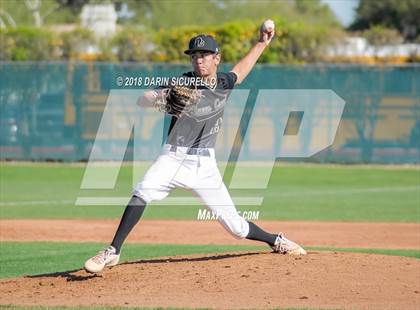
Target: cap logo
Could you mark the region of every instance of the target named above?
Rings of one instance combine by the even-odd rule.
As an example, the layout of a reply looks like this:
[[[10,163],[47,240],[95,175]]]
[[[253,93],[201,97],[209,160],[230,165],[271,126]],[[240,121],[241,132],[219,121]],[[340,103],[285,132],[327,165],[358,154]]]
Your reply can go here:
[[[200,37],[199,37],[195,39],[194,44],[195,47],[200,47],[200,48],[204,46],[205,45],[205,41]]]

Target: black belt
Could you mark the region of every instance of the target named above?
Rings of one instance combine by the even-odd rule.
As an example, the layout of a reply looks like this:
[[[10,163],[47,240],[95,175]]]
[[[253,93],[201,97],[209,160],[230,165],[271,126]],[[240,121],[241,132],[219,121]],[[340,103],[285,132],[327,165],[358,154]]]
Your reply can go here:
[[[211,157],[210,152],[208,149],[202,148],[188,148],[186,154],[191,155],[197,155]],[[171,145],[170,150],[172,152],[176,152],[177,148],[177,146],[173,145]]]

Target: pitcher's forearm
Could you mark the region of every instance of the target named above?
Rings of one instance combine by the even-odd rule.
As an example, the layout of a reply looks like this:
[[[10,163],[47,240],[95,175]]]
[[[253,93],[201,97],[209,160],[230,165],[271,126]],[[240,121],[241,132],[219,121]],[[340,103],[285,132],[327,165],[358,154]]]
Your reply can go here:
[[[238,75],[238,80],[237,82],[238,84],[242,82],[250,72],[265,49],[267,45],[263,42],[257,42],[251,49],[246,56],[237,63],[232,70],[234,72]]]

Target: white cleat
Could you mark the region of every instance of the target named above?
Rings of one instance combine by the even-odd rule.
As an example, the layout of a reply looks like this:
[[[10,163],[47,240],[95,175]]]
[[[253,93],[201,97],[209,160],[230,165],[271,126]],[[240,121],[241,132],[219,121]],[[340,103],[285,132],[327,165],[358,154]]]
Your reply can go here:
[[[287,239],[283,234],[284,233],[279,233],[279,234],[276,239],[275,244],[272,248],[274,252],[282,254],[297,255],[306,255],[307,253],[302,247],[292,241]]]
[[[116,254],[116,250],[113,246],[109,246],[103,250],[99,251],[97,255],[89,259],[85,262],[84,268],[89,272],[90,272],[94,273],[102,271],[107,265],[109,267],[117,265],[119,261],[120,255],[121,254]]]

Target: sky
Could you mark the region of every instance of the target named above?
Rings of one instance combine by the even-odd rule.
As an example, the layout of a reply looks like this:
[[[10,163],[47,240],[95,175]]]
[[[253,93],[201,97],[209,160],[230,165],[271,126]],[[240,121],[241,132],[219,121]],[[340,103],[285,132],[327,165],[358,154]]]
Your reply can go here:
[[[355,10],[358,6],[359,0],[321,0],[321,2],[329,5],[331,9],[335,14],[343,26],[347,26],[354,20],[355,16]]]

